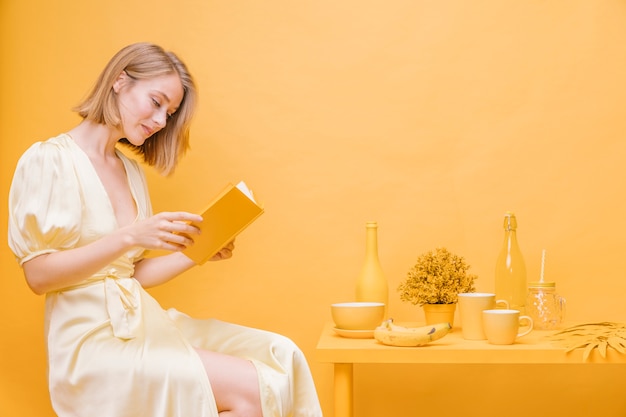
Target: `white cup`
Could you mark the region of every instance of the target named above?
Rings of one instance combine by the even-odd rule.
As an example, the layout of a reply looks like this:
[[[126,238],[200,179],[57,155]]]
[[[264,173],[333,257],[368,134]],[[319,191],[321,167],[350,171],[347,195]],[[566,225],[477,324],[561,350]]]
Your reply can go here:
[[[485,310],[495,309],[498,305],[508,309],[510,304],[505,300],[496,300],[494,293],[460,293],[458,296],[458,304],[463,338],[469,340],[485,340],[486,336],[483,327],[483,321],[482,312]]]
[[[508,309],[493,309],[483,311],[483,325],[486,336],[489,343],[499,345],[506,345],[513,344],[517,338],[524,336],[531,332],[533,328],[533,322],[532,318],[528,316],[520,315],[520,311]],[[520,332],[519,331],[520,325],[527,328]]]

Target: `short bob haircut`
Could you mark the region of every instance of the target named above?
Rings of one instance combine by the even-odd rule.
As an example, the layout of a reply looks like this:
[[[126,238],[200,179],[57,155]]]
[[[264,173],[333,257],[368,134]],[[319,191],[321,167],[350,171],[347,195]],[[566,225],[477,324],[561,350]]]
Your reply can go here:
[[[173,173],[179,160],[189,148],[189,130],[197,99],[196,85],[186,66],[174,53],[166,51],[158,45],[147,43],[136,43],[124,47],[111,59],[98,78],[92,90],[84,100],[73,109],[84,119],[116,128],[120,126],[121,122],[117,98],[112,86],[124,70],[131,80],[139,80],[177,73],[184,89],[184,95],[180,105],[176,112],[168,118],[166,126],[151,137],[140,146],[133,146],[126,138],[119,140],[143,157],[144,162],[158,170],[161,174],[166,175]]]

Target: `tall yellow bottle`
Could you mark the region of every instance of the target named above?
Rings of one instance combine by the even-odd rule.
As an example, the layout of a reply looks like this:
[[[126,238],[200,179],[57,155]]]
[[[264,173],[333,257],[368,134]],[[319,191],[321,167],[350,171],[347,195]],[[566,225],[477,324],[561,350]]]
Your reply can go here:
[[[381,266],[378,255],[377,227],[378,228],[377,222],[371,221],[366,222],[366,250],[364,263],[356,283],[356,301],[375,302],[381,302],[385,304],[385,317],[387,317],[388,305],[388,285],[387,280]]]
[[[507,212],[504,217],[504,242],[500,253],[497,259],[495,271],[495,290],[497,299],[503,299],[507,301],[511,309],[519,310],[524,314],[527,291],[526,274],[526,269],[524,260],[516,237],[517,222],[515,214],[511,212]]]

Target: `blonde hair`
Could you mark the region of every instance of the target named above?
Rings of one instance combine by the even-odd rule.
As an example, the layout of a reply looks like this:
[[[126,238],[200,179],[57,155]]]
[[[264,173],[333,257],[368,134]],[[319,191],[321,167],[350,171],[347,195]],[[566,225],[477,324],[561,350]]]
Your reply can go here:
[[[169,175],[173,172],[179,160],[189,148],[189,130],[197,99],[197,94],[194,81],[186,66],[173,52],[169,52],[157,45],[149,43],[136,43],[125,47],[113,56],[98,78],[92,90],[83,101],[73,109],[84,119],[116,128],[120,126],[121,120],[116,95],[112,86],[124,70],[131,79],[141,80],[175,73],[179,76],[184,90],[184,96],[177,111],[168,119],[165,127],[140,146],[133,145],[125,139],[119,140],[143,157],[144,162],[154,167],[163,175]]]

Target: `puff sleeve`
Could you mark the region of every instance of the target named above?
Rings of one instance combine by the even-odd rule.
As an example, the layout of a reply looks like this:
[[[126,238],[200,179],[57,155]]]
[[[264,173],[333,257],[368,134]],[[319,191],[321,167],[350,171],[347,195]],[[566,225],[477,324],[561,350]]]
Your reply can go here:
[[[28,260],[40,255],[74,247],[80,238],[82,201],[78,179],[75,172],[71,157],[61,143],[50,141],[34,143],[22,156],[17,164],[9,194],[9,210],[8,241],[11,249],[21,265]]]

